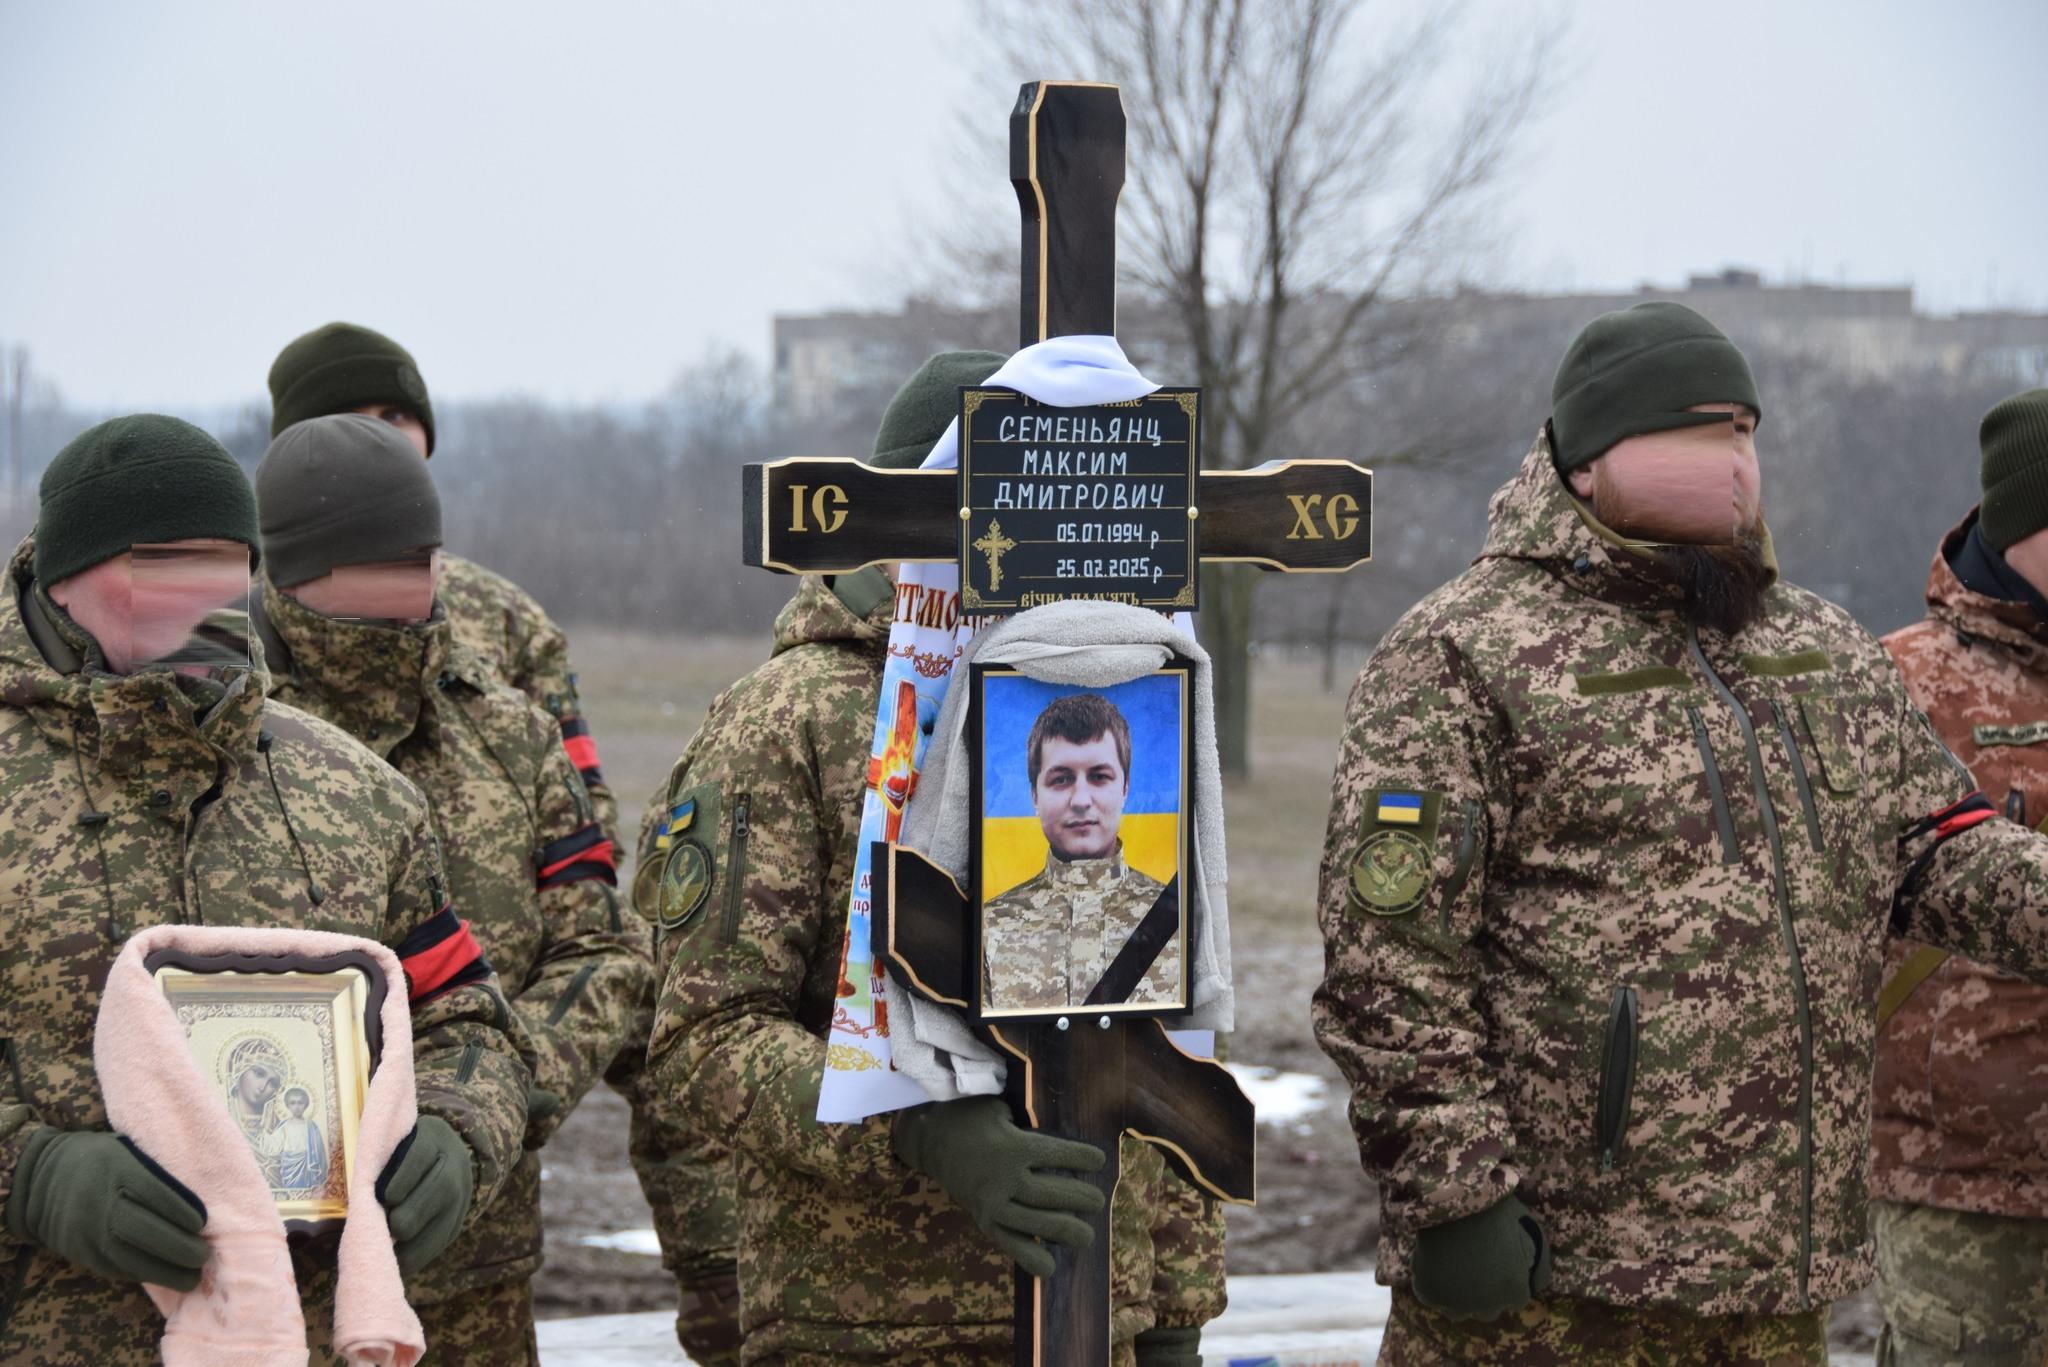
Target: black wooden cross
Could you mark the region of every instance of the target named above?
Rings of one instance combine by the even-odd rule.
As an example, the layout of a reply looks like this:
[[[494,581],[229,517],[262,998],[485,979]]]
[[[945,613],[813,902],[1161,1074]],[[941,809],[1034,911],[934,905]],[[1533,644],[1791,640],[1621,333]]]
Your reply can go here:
[[[1094,1144],[1109,1160],[1094,1180],[1109,1197],[1117,1182],[1119,1141],[1125,1133],[1155,1144],[1193,1183],[1222,1200],[1252,1199],[1255,1112],[1226,1069],[1180,1052],[1156,1021],[1105,1015],[1081,1007],[1059,1020],[978,1026],[991,1044],[1010,1055],[1009,1094],[1020,1123]],[[1115,335],[1115,215],[1125,170],[1125,117],[1117,86],[1044,80],[1023,85],[1011,121],[1011,174],[1022,216],[1021,345],[1067,335]],[[963,537],[969,501],[959,472],[882,470],[847,459],[799,458],[743,467],[743,541],[747,563],[787,573],[848,573],[870,564],[985,558],[991,580],[1016,541],[996,523]],[[1280,571],[1342,572],[1370,559],[1372,475],[1348,460],[1281,461],[1254,471],[1200,471],[1185,520],[1200,522],[1200,560],[1249,562]],[[975,908],[955,882],[911,851],[878,842],[873,861],[874,950],[914,992],[974,1014],[979,977],[968,950]],[[1058,1250],[1050,1278],[1018,1277],[1016,1362],[1034,1367],[1094,1367],[1110,1360],[1110,1226],[1106,1202],[1091,1251],[1077,1257]]]

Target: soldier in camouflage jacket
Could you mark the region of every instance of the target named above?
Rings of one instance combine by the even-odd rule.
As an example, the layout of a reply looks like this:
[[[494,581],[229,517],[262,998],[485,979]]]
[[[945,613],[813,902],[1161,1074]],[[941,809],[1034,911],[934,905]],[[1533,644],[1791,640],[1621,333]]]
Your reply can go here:
[[[808,578],[777,619],[774,658],[722,694],[655,802],[674,819],[655,871],[667,964],[650,1057],[665,1095],[700,1129],[726,1134],[735,1149],[745,1361],[1007,1362],[1010,1356],[1011,1268],[949,1195],[893,1156],[889,1114],[856,1124],[822,1125],[814,1118],[845,933],[847,903],[893,596],[876,571],[852,578],[880,588],[863,603],[857,586]],[[1152,1327],[1198,1326],[1222,1309],[1222,1222],[1214,1207],[1168,1171],[1152,1146],[1127,1141],[1114,1211],[1114,1332],[1120,1363],[1133,1362],[1133,1340]]]
[[[1837,607],[1778,580],[1763,532],[1759,558],[1769,575],[1754,618],[1733,635],[1689,623],[1686,597],[1652,548],[1609,531],[1567,487],[1551,449],[1564,403],[1515,476],[1493,499],[1489,538],[1473,568],[1408,612],[1383,641],[1352,690],[1336,772],[1319,899],[1328,966],[1313,1007],[1317,1038],[1351,1081],[1351,1122],[1385,1208],[1377,1273],[1398,1290],[1384,1361],[1628,1362],[1627,1343],[1660,1343],[1678,1362],[1717,1351],[1737,1360],[1824,1362],[1824,1305],[1868,1284],[1869,1090],[1875,999],[1887,934],[1900,933],[2048,977],[2048,842],[2001,820],[1929,730],[1881,647]],[[1754,390],[1728,380],[1727,342],[1688,310],[1659,361],[1720,361],[1650,379],[1673,427],[1693,404],[1755,407]],[[1424,1304],[1421,1250],[1435,1244],[1437,1292],[1500,1264],[1502,1240],[1519,1241],[1519,1291],[1501,1281],[1495,1303],[1457,1311],[1455,1293]]]
[[[2048,1348],[2048,1111],[2048,990],[2002,969],[1899,939],[1888,950],[1874,1089],[1873,1158],[1874,1231],[1893,1362],[1909,1364],[1961,1361],[2039,1365]],[[1884,638],[1915,702],[2005,817],[2027,827],[2048,826],[2048,574],[2037,585],[2015,566],[2048,558],[2048,393],[2033,391],[1999,404],[1984,420],[1987,514],[1974,513],[1944,539],[1929,572],[1926,619]],[[2044,493],[2001,487],[1997,459],[2010,445],[2015,475],[2039,481]]]
[[[445,609],[418,623],[350,619],[317,611],[300,600],[336,565],[356,565],[439,542],[438,500],[424,466],[391,428],[366,418],[336,416],[299,423],[273,443],[255,479],[267,555],[255,615],[273,674],[273,696],[344,729],[417,786],[428,802],[452,897],[496,971],[533,1050],[535,1094],[522,1154],[499,1198],[434,1266],[409,1281],[408,1292],[439,1358],[493,1364],[538,1360],[533,1341],[531,1278],[541,1263],[540,1147],[620,1051],[653,978],[647,928],[615,892],[614,855],[550,715],[523,694],[498,682],[484,660],[454,638]],[[295,531],[333,504],[341,488],[372,505],[399,491],[422,512],[417,529],[394,530],[389,516],[361,526],[322,524],[319,544],[292,556],[285,549]]]
[[[509,1034],[508,1011],[495,979],[449,906],[428,811],[417,790],[335,727],[264,696],[268,680],[260,661],[225,685],[156,669],[114,676],[99,645],[37,582],[33,539],[14,552],[0,591],[0,1204],[18,1207],[17,1164],[49,1134],[104,1131],[108,1121],[93,1070],[93,1036],[101,986],[122,943],[138,929],[171,922],[307,928],[365,936],[391,946],[408,968],[420,1113],[450,1125],[469,1151],[473,1175],[470,1215],[483,1211],[509,1179],[520,1157],[530,1071]],[[10,1222],[0,1229],[0,1360],[60,1367],[138,1367],[158,1361],[163,1318],[140,1285],[102,1278],[23,1238]],[[311,1344],[326,1345],[335,1280],[335,1242],[326,1238],[292,1248]]]

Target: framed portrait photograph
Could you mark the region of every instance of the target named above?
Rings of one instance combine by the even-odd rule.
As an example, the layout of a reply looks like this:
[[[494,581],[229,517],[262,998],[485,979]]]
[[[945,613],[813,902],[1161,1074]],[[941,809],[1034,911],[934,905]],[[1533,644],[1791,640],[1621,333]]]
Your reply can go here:
[[[375,961],[360,952],[298,958],[190,955],[164,950],[144,960],[183,1029],[188,1051],[247,1141],[288,1231],[310,1234],[338,1230],[346,1216],[363,1106],[381,1047],[380,1012],[387,987]]]
[[[971,665],[969,731],[974,800],[970,877],[976,909],[971,960],[979,972],[978,1016],[985,1020],[1049,1019],[1071,1014],[1168,1015],[1190,1007],[1191,915],[1183,872],[1191,867],[1191,664],[1177,658],[1159,671],[1114,686],[1089,688],[1044,683],[1000,665]]]

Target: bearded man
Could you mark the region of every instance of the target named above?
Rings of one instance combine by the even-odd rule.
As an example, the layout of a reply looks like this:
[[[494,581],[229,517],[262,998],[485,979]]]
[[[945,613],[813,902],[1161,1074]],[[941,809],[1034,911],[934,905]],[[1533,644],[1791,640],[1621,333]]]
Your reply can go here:
[[[1383,1194],[1379,1278],[1396,1288],[1381,1364],[1472,1362],[1606,1364],[1643,1359],[1824,1364],[1827,1303],[1869,1283],[1870,1092],[1876,994],[1889,933],[2043,978],[2048,976],[2048,840],[2003,820],[1928,728],[1882,646],[1838,608],[1779,579],[1762,509],[1754,436],[1762,408],[1746,359],[1707,319],[1677,304],[1647,303],[1594,320],[1569,347],[1554,384],[1552,414],[1516,477],[1493,498],[1489,539],[1473,567],[1408,613],[1379,646],[1351,694],[1321,874],[1326,974],[1313,1006],[1319,1042],[1346,1074],[1362,1161]]]

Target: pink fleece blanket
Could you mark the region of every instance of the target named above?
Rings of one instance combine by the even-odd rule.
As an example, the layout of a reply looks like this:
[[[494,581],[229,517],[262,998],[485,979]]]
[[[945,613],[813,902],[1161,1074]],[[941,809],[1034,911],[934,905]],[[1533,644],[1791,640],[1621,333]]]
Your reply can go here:
[[[283,1227],[262,1171],[222,1098],[191,1057],[170,1003],[144,967],[144,957],[164,948],[204,955],[331,955],[353,950],[373,957],[385,975],[380,1060],[369,1087],[348,1194],[349,1214],[340,1240],[332,1347],[353,1367],[413,1367],[425,1349],[422,1328],[405,1295],[383,1208],[374,1193],[376,1178],[416,1121],[411,1030],[404,975],[395,954],[376,942],[338,934],[303,930],[163,925],[140,932],[127,942],[109,974],[96,1024],[95,1064],[112,1126],[200,1196],[209,1211],[204,1235],[212,1249],[198,1288],[188,1294],[150,1285],[147,1290],[167,1318],[162,1348],[165,1367],[304,1367],[309,1357],[304,1320]]]

